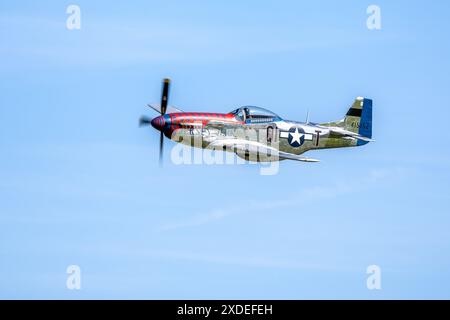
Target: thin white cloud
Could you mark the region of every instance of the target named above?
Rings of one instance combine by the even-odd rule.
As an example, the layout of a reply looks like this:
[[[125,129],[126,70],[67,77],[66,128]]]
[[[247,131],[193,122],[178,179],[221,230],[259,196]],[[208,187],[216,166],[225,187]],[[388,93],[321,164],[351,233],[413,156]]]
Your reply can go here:
[[[171,222],[163,225],[157,228],[158,231],[169,231],[200,226],[215,222],[229,217],[235,215],[245,214],[248,210],[245,208],[251,207],[253,211],[265,211],[277,209],[281,210],[289,207],[303,205],[316,201],[338,197],[338,196],[355,192],[362,192],[369,187],[388,179],[395,179],[403,176],[409,172],[409,169],[400,167],[388,168],[371,169],[367,174],[362,177],[349,180],[339,181],[333,183],[317,186],[305,187],[300,191],[290,195],[284,199],[274,200],[261,200],[257,201],[253,200],[248,202],[245,207],[241,206],[232,206],[225,208],[214,208],[209,213],[203,214],[198,214],[190,217],[183,221]]]

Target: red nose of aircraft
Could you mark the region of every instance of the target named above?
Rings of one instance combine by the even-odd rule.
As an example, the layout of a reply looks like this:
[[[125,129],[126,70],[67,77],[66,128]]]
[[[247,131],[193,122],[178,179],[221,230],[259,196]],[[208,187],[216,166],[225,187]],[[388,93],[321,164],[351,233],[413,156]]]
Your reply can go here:
[[[159,117],[155,117],[152,121],[151,119],[151,125],[156,129],[161,131],[163,128],[165,124],[164,116],[157,116]]]

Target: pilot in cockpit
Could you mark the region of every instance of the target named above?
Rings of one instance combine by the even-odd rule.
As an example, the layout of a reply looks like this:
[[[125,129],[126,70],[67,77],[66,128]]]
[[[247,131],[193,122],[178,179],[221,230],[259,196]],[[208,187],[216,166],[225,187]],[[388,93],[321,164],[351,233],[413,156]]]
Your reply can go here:
[[[246,119],[251,119],[251,116],[249,108],[245,107],[247,108],[243,108],[244,112],[244,121],[248,120]]]

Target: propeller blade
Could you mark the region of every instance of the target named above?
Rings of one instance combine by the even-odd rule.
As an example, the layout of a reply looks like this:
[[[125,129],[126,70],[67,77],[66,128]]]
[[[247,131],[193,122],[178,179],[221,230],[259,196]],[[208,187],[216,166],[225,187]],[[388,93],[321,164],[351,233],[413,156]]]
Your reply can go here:
[[[163,87],[161,101],[161,114],[163,115],[166,113],[168,101],[169,89],[170,83],[170,79],[166,78],[163,81]]]
[[[166,78],[163,81],[162,95],[161,100],[160,110],[156,107],[149,105],[149,106],[158,111],[160,111],[161,115],[165,114],[167,110],[169,90],[170,84],[170,79]],[[160,122],[161,126],[159,126],[157,120],[154,125],[156,129],[161,130],[160,134],[159,155],[159,163],[161,167],[163,163],[163,152],[164,134],[163,127],[164,121]],[[142,116],[139,120],[139,126],[152,125],[152,119],[145,116]]]
[[[164,135],[162,131],[161,130],[160,137],[160,141],[159,158],[159,165],[162,166],[163,162],[163,149]]]
[[[151,119],[147,117],[143,116],[139,119],[139,126],[151,125]]]

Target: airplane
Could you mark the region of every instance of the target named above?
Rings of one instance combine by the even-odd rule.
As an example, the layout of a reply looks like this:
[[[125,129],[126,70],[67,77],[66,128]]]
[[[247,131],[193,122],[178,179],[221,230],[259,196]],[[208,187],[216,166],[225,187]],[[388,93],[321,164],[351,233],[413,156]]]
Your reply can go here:
[[[162,164],[164,135],[174,141],[195,147],[234,152],[240,157],[248,161],[265,162],[284,160],[293,160],[305,162],[319,162],[319,160],[303,156],[306,151],[322,149],[361,146],[373,141],[372,136],[372,100],[361,97],[356,98],[343,119],[324,123],[315,123],[309,122],[308,115],[305,122],[285,120],[276,114],[264,108],[253,106],[243,106],[227,113],[195,112],[185,112],[168,104],[170,80],[166,78],[163,82],[161,104],[149,104],[148,106],[157,111],[160,115],[152,119],[142,115],[139,122],[140,126],[150,125],[160,131],[160,138],[159,159]]]

